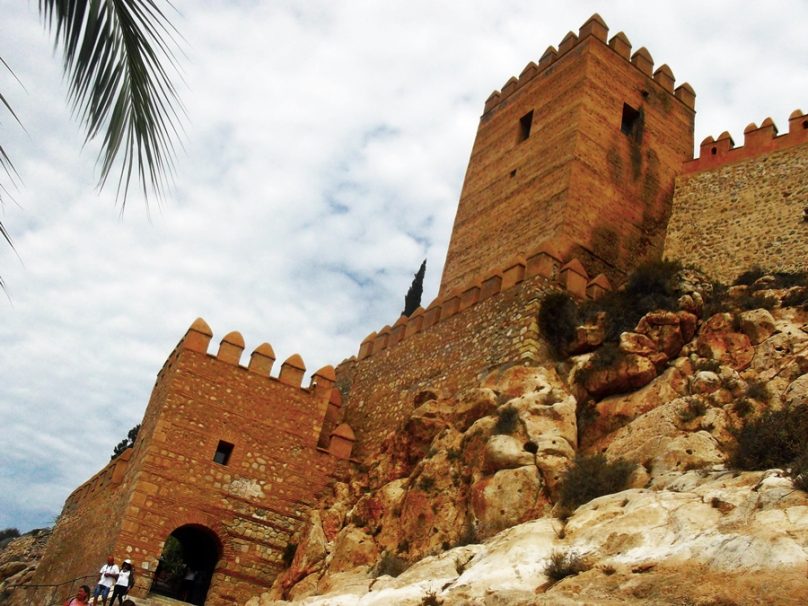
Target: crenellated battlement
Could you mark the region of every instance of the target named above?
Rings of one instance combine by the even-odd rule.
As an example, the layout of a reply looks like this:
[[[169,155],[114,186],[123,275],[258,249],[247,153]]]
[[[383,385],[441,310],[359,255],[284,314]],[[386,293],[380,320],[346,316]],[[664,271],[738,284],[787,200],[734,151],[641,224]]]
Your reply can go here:
[[[612,288],[608,279],[603,273],[591,278],[578,258],[565,259],[559,248],[547,241],[531,253],[525,256],[514,256],[497,270],[485,273],[483,277],[473,281],[464,288],[455,290],[432,301],[426,309],[419,307],[409,317],[401,315],[391,328],[388,324],[378,331],[371,332],[360,344],[357,359],[361,360],[397,344],[410,337],[471,308],[482,301],[506,291],[535,276],[540,276],[579,299],[597,299]]]
[[[227,333],[220,342],[218,352],[214,355],[207,352],[213,336],[211,329],[202,318],[197,318],[180,341],[175,351],[188,350],[208,355],[226,364],[238,367],[266,378],[267,380],[298,388],[306,392],[314,394],[319,398],[328,399],[336,379],[334,369],[331,365],[327,365],[315,372],[312,376],[308,387],[302,387],[302,380],[307,369],[301,356],[295,352],[282,363],[277,378],[270,375],[276,359],[274,350],[270,344],[265,342],[256,347],[251,354],[247,367],[240,364],[245,345],[243,337],[237,330]]]
[[[708,136],[701,142],[699,157],[683,164],[683,175],[711,169],[750,158],[777,151],[808,142],[808,114],[803,113],[801,109],[796,109],[790,114],[788,132],[781,135],[772,118],[766,117],[759,126],[754,123],[748,124],[744,130],[744,146],[735,147],[734,140],[726,130],[716,138]]]
[[[641,72],[658,84],[660,88],[692,110],[695,106],[695,92],[687,82],[675,88],[675,77],[670,67],[665,63],[654,71],[654,61],[649,51],[643,46],[632,54],[632,46],[628,38],[623,32],[619,32],[607,41],[609,28],[601,17],[596,12],[580,27],[577,35],[571,31],[562,39],[557,48],[551,45],[544,52],[537,63],[533,61],[529,62],[518,76],[509,78],[500,90],[493,91],[486,101],[484,107],[484,115],[496,109],[530,81],[551,72],[551,68],[581,43],[591,38],[597,40],[606,45]]]

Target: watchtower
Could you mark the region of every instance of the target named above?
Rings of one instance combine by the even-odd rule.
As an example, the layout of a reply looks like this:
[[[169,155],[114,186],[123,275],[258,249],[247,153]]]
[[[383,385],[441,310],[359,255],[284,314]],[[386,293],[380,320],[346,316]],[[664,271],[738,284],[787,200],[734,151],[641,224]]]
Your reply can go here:
[[[555,250],[560,258],[578,257],[592,276],[604,271],[615,283],[642,260],[661,256],[675,179],[684,161],[692,158],[695,93],[687,83],[674,89],[674,74],[666,64],[654,70],[652,55],[643,47],[632,54],[630,40],[621,32],[607,41],[608,27],[596,13],[580,29],[578,35],[569,32],[557,48],[550,46],[537,63],[531,62],[486,101],[465,177],[441,284],[441,297],[462,288],[498,268],[514,255],[525,256],[542,246]]]

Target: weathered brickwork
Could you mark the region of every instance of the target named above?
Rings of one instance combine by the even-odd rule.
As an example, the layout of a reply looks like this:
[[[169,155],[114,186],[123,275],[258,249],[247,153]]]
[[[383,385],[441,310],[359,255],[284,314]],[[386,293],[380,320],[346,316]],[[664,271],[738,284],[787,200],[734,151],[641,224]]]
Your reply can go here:
[[[216,357],[206,353],[211,331],[198,319],[166,363],[157,380],[135,447],[76,491],[69,498],[37,575],[36,583],[96,572],[108,554],[132,558],[138,571],[135,597],[147,594],[166,539],[176,529],[190,525],[208,534],[219,550],[206,605],[241,604],[259,589],[268,587],[280,568],[282,551],[323,488],[344,471],[345,461],[317,446],[334,384],[334,370],[329,366],[315,373],[310,388],[299,387],[305,369],[298,355],[284,362],[278,379],[267,376],[274,357],[268,345],[261,346],[253,353],[249,369],[238,365],[244,342],[236,332],[225,337]],[[226,465],[213,460],[221,440],[233,446]]]
[[[537,64],[530,62],[517,79],[513,78],[489,98],[479,126],[461,194],[440,290],[442,297],[480,278],[512,255],[525,255],[546,241],[566,256],[578,256],[593,273],[605,272],[614,282],[643,260],[660,256],[675,180],[683,161],[691,158],[693,145],[694,93],[687,83],[674,90],[674,76],[666,65],[654,71],[650,54],[643,48],[632,55],[629,41],[621,32],[607,43],[607,27],[596,15],[581,27],[578,37],[570,32],[556,49],[550,47]]]
[[[702,144],[702,157],[692,162],[695,171],[685,174],[677,180],[673,211],[668,227],[664,256],[698,266],[720,281],[730,283],[741,273],[756,265],[767,269],[789,271],[808,270],[808,223],[805,216],[808,200],[808,123],[800,111],[792,115],[790,134],[774,139],[774,126],[770,119],[764,129],[770,133],[756,148],[754,140],[741,148],[730,148],[731,142],[728,135],[720,137],[718,144],[726,147],[720,155],[709,153],[716,144],[711,137]],[[756,136],[759,129],[751,124],[746,134]]]

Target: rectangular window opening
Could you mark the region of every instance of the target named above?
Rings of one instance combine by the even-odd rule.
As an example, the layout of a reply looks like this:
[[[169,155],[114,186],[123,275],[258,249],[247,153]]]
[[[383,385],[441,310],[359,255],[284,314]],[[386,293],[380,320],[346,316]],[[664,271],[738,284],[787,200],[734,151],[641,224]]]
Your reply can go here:
[[[219,441],[213,460],[217,463],[223,465],[227,465],[230,459],[234,446],[233,444],[223,441]]]
[[[624,103],[622,115],[621,130],[624,134],[631,136],[638,136],[640,125],[640,111]]]
[[[518,138],[517,142],[521,142],[525,140],[530,136],[533,118],[533,112],[532,110],[520,118],[519,123],[519,127]]]

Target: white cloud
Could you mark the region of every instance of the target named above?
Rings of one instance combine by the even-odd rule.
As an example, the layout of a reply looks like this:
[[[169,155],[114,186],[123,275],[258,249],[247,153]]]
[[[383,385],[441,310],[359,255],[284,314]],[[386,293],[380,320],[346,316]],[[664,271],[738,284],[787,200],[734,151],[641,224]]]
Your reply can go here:
[[[162,204],[149,206],[134,192],[121,219],[112,188],[95,192],[97,143],[86,145],[66,106],[59,62],[31,4],[4,7],[0,53],[26,85],[27,93],[0,70],[0,88],[15,107],[29,135],[3,114],[0,134],[25,182],[0,217],[14,237],[22,264],[8,247],[0,248],[0,271],[12,295],[0,321],[0,413],[5,422],[0,425],[0,527],[49,524],[69,492],[105,464],[113,447],[142,416],[156,372],[183,332],[198,315],[214,329],[214,344],[231,329],[243,332],[249,350],[268,340],[281,360],[298,351],[311,371],[352,355],[365,335],[396,319],[411,279],[423,258],[429,259],[424,304],[435,296],[467,159],[485,97],[599,9],[614,33],[623,29],[636,47],[647,46],[658,64],[669,63],[680,82],[689,81],[697,91],[697,139],[729,129],[740,144],[744,125],[771,115],[784,132],[789,112],[806,102],[808,41],[801,30],[808,8],[799,0],[757,4],[623,1],[609,4],[577,1],[563,5],[512,0],[501,2],[240,2],[182,0],[175,23],[186,40],[182,93],[187,112],[185,151],[178,156],[175,190]]]

